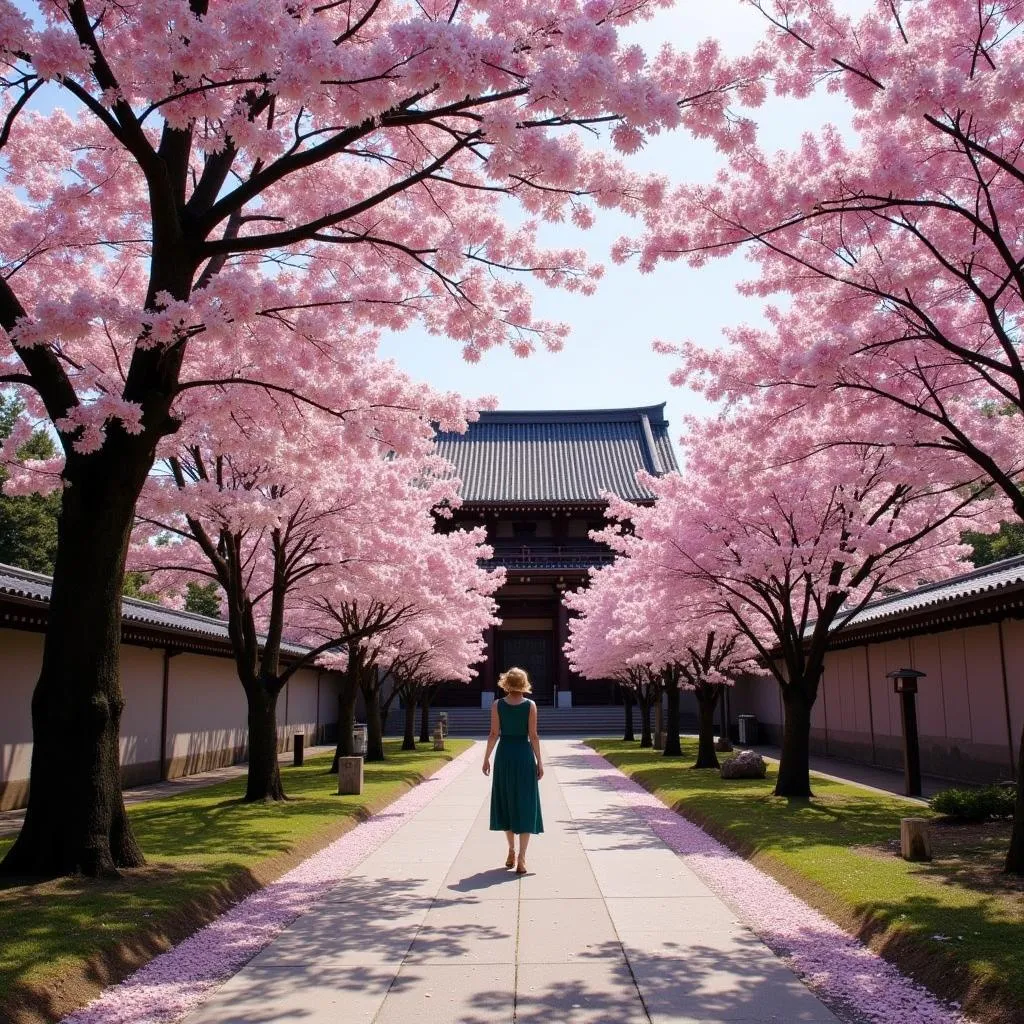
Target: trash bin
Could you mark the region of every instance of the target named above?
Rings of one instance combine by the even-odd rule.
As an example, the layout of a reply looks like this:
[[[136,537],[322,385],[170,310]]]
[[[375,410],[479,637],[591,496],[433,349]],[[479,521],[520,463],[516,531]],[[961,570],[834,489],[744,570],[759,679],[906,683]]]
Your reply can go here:
[[[365,756],[367,751],[367,726],[364,724],[356,724],[353,729],[353,753],[357,756]]]
[[[741,714],[737,716],[739,743],[744,746],[750,746],[757,743],[758,722],[756,716],[748,714]]]

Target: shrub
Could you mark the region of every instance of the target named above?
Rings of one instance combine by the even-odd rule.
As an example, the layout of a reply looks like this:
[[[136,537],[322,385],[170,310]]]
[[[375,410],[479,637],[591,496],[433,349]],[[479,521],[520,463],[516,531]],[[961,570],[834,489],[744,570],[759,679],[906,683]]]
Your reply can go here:
[[[1014,811],[1015,791],[1013,786],[989,785],[976,788],[952,788],[939,793],[930,800],[930,807],[935,811],[952,820],[977,822],[995,818],[1011,817]]]

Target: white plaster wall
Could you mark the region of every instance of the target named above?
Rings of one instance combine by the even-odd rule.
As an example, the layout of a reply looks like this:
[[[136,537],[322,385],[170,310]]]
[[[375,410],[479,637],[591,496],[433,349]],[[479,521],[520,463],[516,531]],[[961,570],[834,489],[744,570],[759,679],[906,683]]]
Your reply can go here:
[[[173,777],[230,763],[244,754],[247,736],[245,697],[230,658],[181,653],[170,659],[166,756]],[[0,628],[0,809],[24,804],[32,752],[31,697],[42,659],[43,634]],[[156,780],[159,771],[164,651],[123,644],[121,650],[122,685],[125,701],[121,725],[120,752],[127,785]],[[317,727],[337,723],[338,675],[311,669],[298,672],[288,684],[287,703],[282,693],[278,708],[283,747],[300,730],[314,743]]]
[[[187,774],[230,763],[238,758],[246,746],[247,716],[245,694],[237,677],[232,659],[189,654],[179,654],[170,660],[167,735],[167,757],[174,775]]]
[[[120,737],[120,757],[122,765],[156,765],[158,770],[160,758],[159,744],[162,708],[163,650],[121,645],[121,679],[125,705],[122,714]]]
[[[20,804],[15,792],[29,777],[32,747],[31,712],[31,697],[38,676],[42,655],[43,638],[40,634],[0,628],[0,708],[0,792],[10,783],[9,797],[5,800],[0,794],[0,808]]]
[[[315,742],[318,718],[318,676],[323,674],[314,669],[303,669],[293,675],[279,699],[278,708],[279,731],[284,749],[291,749],[293,736],[298,732],[304,735],[307,746]]]

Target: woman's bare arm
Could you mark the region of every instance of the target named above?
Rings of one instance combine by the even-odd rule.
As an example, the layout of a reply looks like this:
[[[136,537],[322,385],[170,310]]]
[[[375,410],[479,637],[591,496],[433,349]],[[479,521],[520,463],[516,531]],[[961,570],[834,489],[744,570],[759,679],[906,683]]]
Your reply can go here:
[[[535,702],[531,702],[529,713],[529,738],[535,756],[537,775],[538,780],[543,778],[544,772],[541,754],[537,724],[538,720],[538,714]]]
[[[491,706],[490,727],[482,770],[485,776],[490,774],[490,758],[494,747],[498,740],[500,732],[497,702],[493,702]]]

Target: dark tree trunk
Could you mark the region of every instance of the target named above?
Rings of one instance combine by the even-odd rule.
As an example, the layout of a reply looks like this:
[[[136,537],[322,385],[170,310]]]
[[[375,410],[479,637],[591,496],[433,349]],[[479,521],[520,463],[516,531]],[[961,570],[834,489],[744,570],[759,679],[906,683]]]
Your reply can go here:
[[[339,693],[339,711],[337,745],[330,772],[336,774],[338,770],[338,758],[354,756],[354,741],[355,711],[358,689],[356,682],[351,673],[346,672]]]
[[[698,753],[694,768],[699,769],[711,768],[716,770],[720,767],[715,750],[714,735],[714,715],[721,686],[697,686],[696,693],[699,715],[698,742]]]
[[[416,703],[414,697],[408,697],[404,710],[405,714],[403,743],[401,749],[404,751],[416,750],[415,729],[415,719]]]
[[[419,741],[423,743],[429,743],[431,739],[430,735],[429,718],[432,694],[425,692],[420,696],[420,734]]]
[[[372,683],[363,686],[362,690],[366,707],[367,731],[367,750],[365,758],[366,762],[384,761],[383,736],[383,727],[379,697],[378,684],[375,678]]]
[[[69,456],[64,474],[69,484],[63,491],[57,551],[41,671],[31,701],[33,740],[30,795],[23,828],[0,866],[0,875],[50,877],[79,873],[92,877],[116,875],[118,868],[141,866],[145,860],[132,832],[121,794],[119,727],[124,702],[120,682],[121,598],[126,554],[137,498],[152,463],[152,451],[130,442],[114,427],[103,450],[87,456]]]
[[[777,796],[808,798],[812,796],[810,785],[809,772],[811,710],[813,702],[798,685],[790,683],[783,689],[784,719],[783,739],[777,784],[774,791]]]
[[[641,733],[640,748],[652,748],[653,742],[651,724],[651,700],[649,696],[646,698],[640,698],[639,700],[641,715]]]
[[[665,727],[665,736],[664,757],[682,756],[680,741],[680,693],[677,679],[671,678],[665,683],[665,690],[667,698],[667,705]]]
[[[624,711],[625,719],[623,740],[631,742],[635,740],[633,721],[633,698],[631,689],[627,687],[622,688],[624,699]]]
[[[275,684],[268,685],[260,680],[246,688],[248,707],[248,764],[247,785],[245,802],[269,802],[285,800],[279,765],[276,708],[279,691]]]
[[[1024,875],[1024,729],[1022,729],[1021,742],[1019,749],[1019,754],[1017,776],[1017,790],[1010,847],[1008,852],[1005,868],[1006,872],[1019,875]]]

